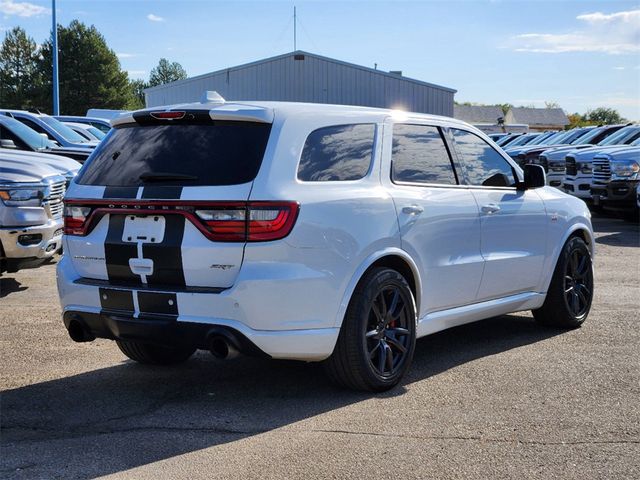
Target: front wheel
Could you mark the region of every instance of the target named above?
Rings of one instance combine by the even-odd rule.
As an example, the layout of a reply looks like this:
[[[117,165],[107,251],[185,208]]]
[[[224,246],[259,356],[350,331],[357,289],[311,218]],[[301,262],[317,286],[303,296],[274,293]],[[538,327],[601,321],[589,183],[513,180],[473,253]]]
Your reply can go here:
[[[348,307],[333,354],[325,363],[326,372],[339,385],[356,390],[375,391],[383,391],[394,387],[401,379],[411,364],[415,348],[416,334],[416,307],[412,292],[404,277],[396,271],[388,268],[375,268],[365,275],[356,288]]]
[[[564,246],[557,263],[554,272],[545,301],[542,307],[532,311],[535,318],[540,324],[564,328],[575,328],[580,326],[586,319],[590,310],[593,296],[594,287],[592,261],[591,254],[584,240],[578,237],[571,237]]]
[[[175,348],[165,347],[128,340],[116,340],[119,349],[129,358],[139,363],[145,364],[166,365],[170,365],[184,362],[192,356],[196,349],[189,347]]]

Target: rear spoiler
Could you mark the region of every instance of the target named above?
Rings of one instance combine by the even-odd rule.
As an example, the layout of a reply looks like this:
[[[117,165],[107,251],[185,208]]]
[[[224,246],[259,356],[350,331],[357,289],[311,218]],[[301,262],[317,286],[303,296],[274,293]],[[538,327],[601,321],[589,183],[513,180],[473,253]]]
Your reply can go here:
[[[241,121],[263,123],[272,123],[274,118],[274,111],[270,108],[241,104],[225,104],[209,109],[180,108],[180,105],[163,108],[152,108],[134,112],[128,112],[110,121],[114,127],[133,123],[146,124],[184,123],[214,121]]]

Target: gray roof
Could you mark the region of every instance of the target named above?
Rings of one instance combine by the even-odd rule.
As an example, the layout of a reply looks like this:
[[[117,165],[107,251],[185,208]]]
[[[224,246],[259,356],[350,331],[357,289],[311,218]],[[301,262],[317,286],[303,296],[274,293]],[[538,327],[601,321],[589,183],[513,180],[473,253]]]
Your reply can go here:
[[[527,124],[531,126],[540,125],[545,125],[564,126],[570,123],[564,111],[560,108],[537,108],[515,107],[508,112],[506,119],[508,123]]]
[[[393,78],[405,81],[410,83],[439,89],[456,94],[457,90],[447,87],[422,81],[372,68],[350,63],[299,50],[292,52],[260,60],[237,66],[226,68],[216,71],[177,81],[148,88],[143,91],[150,92],[173,86],[189,83],[196,79],[204,77],[213,76],[220,73],[226,73],[247,68],[251,66],[297,55],[304,55],[328,62],[368,72],[374,74]]]
[[[504,117],[502,109],[498,106],[476,106],[454,105],[454,118],[470,123],[482,123],[495,124],[500,117]]]

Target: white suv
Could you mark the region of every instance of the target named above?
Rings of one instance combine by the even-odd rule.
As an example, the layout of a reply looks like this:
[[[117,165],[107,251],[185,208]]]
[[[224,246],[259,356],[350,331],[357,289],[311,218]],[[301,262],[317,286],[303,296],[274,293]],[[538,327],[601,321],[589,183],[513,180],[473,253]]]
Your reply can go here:
[[[416,338],[454,326],[510,312],[532,310],[539,323],[563,327],[578,327],[588,315],[593,292],[593,236],[589,212],[582,201],[546,186],[541,166],[527,165],[524,172],[478,129],[450,118],[370,108],[309,104],[254,102],[206,102],[143,110],[121,117],[70,186],[65,202],[64,257],[58,266],[58,285],[65,324],[73,340],[114,339],[126,356],[143,363],[170,364],[186,360],[199,348],[221,357],[240,352],[285,359],[325,362],[327,371],[338,383],[352,388],[380,391],[396,385],[411,364]]]

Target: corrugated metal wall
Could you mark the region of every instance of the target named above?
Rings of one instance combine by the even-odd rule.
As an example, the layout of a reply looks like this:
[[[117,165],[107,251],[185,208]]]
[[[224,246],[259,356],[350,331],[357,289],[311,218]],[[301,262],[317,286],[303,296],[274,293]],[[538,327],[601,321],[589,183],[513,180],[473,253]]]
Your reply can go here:
[[[354,105],[389,108],[401,108],[408,111],[453,116],[454,91],[375,71],[315,56],[304,53],[304,60],[295,60],[293,54],[225,70],[153,88],[146,91],[147,107],[198,101],[205,90],[215,90],[228,100],[252,100],[291,101]]]

